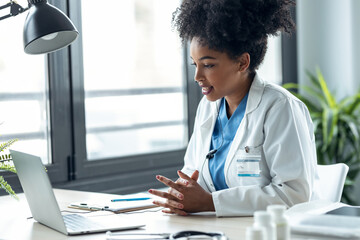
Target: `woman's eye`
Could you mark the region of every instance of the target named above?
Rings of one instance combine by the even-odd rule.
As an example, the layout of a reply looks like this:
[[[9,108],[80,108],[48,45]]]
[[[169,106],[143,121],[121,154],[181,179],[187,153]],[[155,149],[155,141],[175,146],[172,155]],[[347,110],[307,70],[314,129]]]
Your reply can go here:
[[[215,65],[213,64],[205,64],[204,67],[207,68],[211,68]]]
[[[205,68],[211,68],[215,65],[213,64],[203,64],[202,66]],[[194,66],[197,67],[197,64],[194,62],[193,62],[190,64]]]

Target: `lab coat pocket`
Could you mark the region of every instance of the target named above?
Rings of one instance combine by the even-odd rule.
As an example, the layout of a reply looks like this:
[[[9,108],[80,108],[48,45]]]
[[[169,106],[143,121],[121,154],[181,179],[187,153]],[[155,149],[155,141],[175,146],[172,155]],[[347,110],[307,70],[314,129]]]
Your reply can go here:
[[[260,177],[261,169],[260,170],[261,154],[261,146],[259,147],[251,147],[247,146],[243,149],[245,150],[240,150],[236,153],[235,157],[236,161],[236,166],[237,176],[242,178],[243,177]]]

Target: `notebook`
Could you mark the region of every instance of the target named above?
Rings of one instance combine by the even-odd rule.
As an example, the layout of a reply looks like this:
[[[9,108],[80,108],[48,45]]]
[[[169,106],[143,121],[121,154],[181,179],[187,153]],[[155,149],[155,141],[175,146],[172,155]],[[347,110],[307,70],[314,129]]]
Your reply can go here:
[[[24,153],[12,150],[9,151],[11,155],[22,187],[23,189],[33,217],[38,222],[62,233],[68,235],[74,235],[90,233],[111,231],[120,230],[126,230],[139,228],[146,225],[139,220],[129,219],[129,216],[121,216],[113,214],[106,216],[99,216],[93,217],[76,214],[72,214],[62,215],[54,194],[51,184],[45,169],[39,157]]]
[[[129,201],[113,202],[109,201],[111,200],[99,202],[74,202],[67,206],[70,208],[79,209],[93,211],[110,211],[116,213],[120,213],[131,212],[135,211],[144,210],[157,207],[159,207],[153,204],[153,198],[148,199],[150,200],[133,201]],[[148,195],[142,194],[137,194],[135,195],[130,195],[133,196],[139,196],[143,197]]]

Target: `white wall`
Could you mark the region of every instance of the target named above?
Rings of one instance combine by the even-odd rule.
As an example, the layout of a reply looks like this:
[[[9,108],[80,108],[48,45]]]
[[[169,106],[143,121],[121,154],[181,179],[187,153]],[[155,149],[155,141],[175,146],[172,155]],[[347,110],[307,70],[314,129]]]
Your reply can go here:
[[[360,17],[358,13],[360,12],[360,0],[297,0],[297,22],[298,64],[298,75],[299,83],[303,84],[307,84],[308,80],[304,70],[308,70],[314,73],[316,66],[320,67],[331,90],[336,92],[337,100],[352,94],[359,90],[360,82],[360,67],[359,63],[360,49]]]

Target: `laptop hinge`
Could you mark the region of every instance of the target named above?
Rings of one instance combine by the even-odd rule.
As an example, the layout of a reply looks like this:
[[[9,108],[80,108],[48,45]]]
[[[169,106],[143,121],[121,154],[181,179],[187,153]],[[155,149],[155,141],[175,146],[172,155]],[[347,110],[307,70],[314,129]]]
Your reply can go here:
[[[76,171],[75,167],[76,159],[76,155],[70,155],[72,156],[68,156],[68,180],[71,181],[76,179]]]

